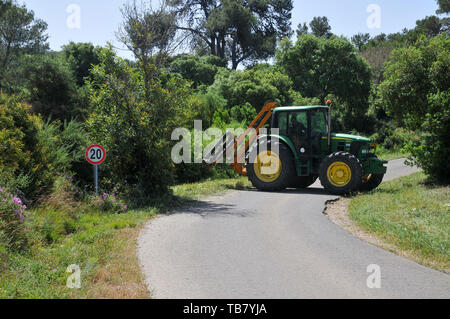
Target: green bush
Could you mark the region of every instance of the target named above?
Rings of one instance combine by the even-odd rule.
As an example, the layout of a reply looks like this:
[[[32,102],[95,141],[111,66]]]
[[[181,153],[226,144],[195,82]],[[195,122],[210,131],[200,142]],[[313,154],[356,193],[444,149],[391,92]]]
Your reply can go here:
[[[385,80],[380,86],[379,94],[381,102],[385,107],[389,115],[393,117],[398,124],[421,134],[421,138],[417,140],[409,140],[406,148],[412,155],[411,160],[423,168],[426,173],[441,182],[450,183],[450,141],[449,137],[450,127],[450,92],[448,75],[450,67],[450,40],[446,34],[428,40],[421,38],[415,46],[393,50],[391,61],[386,64]]]
[[[228,102],[220,95],[216,92],[212,91],[205,91],[207,92],[202,92],[195,95],[194,98],[197,98],[202,101],[202,107],[196,115],[193,119],[202,119],[204,127],[209,127],[212,125],[214,116],[216,110],[225,108]]]
[[[181,162],[183,163],[175,164],[175,184],[190,183],[197,182],[212,176],[212,170],[205,165],[197,163],[191,162],[193,163],[187,163]],[[191,130],[191,146],[190,150],[192,159],[193,161],[194,149],[194,130]],[[202,144],[203,148],[208,144],[204,139]]]
[[[18,98],[13,96],[9,96],[0,93],[0,154],[3,154],[0,158],[0,180],[5,186],[16,187],[26,194],[26,198],[33,198],[37,195],[44,193],[51,187],[55,176],[55,168],[52,162],[50,152],[53,151],[53,146],[43,141],[42,134],[43,123],[40,117],[31,113],[29,106],[19,102]]]
[[[405,146],[409,141],[414,140],[418,138],[417,134],[404,128],[400,127],[396,128],[393,124],[388,122],[378,129],[378,131],[369,137],[374,141],[388,150],[399,150]]]
[[[111,49],[105,49],[100,53],[101,63],[91,69],[92,81],[88,84],[89,90],[89,96],[93,111],[86,122],[87,128],[92,136],[92,141],[103,145],[107,152],[107,159],[101,166],[102,179],[109,180],[109,187],[104,191],[110,191],[116,186],[121,186],[120,192],[135,197],[132,193],[123,188],[135,189],[148,199],[168,191],[168,186],[174,182],[173,165],[170,157],[172,145],[171,136],[173,129],[182,125],[186,122],[185,111],[188,107],[189,86],[184,80],[176,78],[168,78],[163,85],[157,78],[145,79],[142,71],[131,66],[125,61],[115,56]]]
[[[92,166],[85,159],[85,150],[90,144],[91,140],[90,136],[83,123],[74,120],[70,121],[65,121],[62,124],[58,123],[58,129],[56,132],[58,137],[57,142],[54,147],[62,148],[67,152],[69,161],[66,166],[62,169],[60,173],[68,173],[74,177],[73,181],[77,186],[84,187],[92,186]]]
[[[21,103],[17,97],[0,94],[0,154],[0,183],[12,189],[21,191],[30,200],[36,199],[41,195],[49,193],[57,176],[72,171],[82,181],[87,180],[88,173],[84,161],[84,151],[89,141],[87,133],[82,124],[72,121],[62,124],[58,121],[44,123],[39,115],[34,115],[30,110],[30,106]]]
[[[423,168],[425,172],[439,182],[450,183],[450,128],[450,90],[446,90],[448,91],[429,95],[429,101],[435,111],[427,114],[421,127],[422,130],[421,139],[412,140],[407,143],[405,149],[412,154],[411,160],[419,166]]]
[[[239,122],[242,122],[248,125],[253,121],[257,114],[256,110],[250,103],[246,102],[246,103],[242,105],[238,105],[231,108],[230,114],[232,118],[233,119]]]

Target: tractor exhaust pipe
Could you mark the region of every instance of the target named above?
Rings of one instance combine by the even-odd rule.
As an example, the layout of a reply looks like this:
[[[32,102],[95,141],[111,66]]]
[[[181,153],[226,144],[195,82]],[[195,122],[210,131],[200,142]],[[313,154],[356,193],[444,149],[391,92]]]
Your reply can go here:
[[[328,105],[328,135],[327,139],[328,145],[328,153],[331,153],[331,110],[332,102],[331,100],[327,100],[326,104]]]

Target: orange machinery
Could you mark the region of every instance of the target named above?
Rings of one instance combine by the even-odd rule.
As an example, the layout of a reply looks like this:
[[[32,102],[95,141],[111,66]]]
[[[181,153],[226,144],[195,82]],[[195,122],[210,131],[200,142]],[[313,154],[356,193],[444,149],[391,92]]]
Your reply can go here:
[[[228,132],[221,138],[217,144],[213,147],[214,153],[204,159],[204,163],[211,168],[217,165],[217,163],[226,153],[233,146],[234,161],[231,165],[234,171],[243,176],[247,176],[246,169],[243,165],[243,163],[238,162],[238,159],[244,157],[250,146],[258,135],[260,130],[267,122],[270,118],[273,111],[277,106],[277,102],[267,102],[261,111],[251,123],[244,133],[237,138]],[[246,136],[250,133],[251,133],[248,138],[246,141]]]

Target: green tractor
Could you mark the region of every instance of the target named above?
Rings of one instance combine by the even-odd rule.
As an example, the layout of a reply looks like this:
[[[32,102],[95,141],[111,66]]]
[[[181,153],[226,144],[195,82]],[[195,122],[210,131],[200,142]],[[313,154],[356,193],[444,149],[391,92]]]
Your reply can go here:
[[[323,187],[331,193],[340,195],[356,191],[368,191],[374,189],[380,184],[387,169],[384,165],[387,161],[379,160],[375,154],[376,144],[367,138],[345,134],[331,133],[331,101],[328,101],[329,106],[307,106],[277,107],[276,103],[268,102],[252,123],[247,131],[239,139],[245,141],[245,147],[238,149],[239,141],[234,141],[234,147],[237,152],[235,160],[241,152],[245,153],[245,163],[233,162],[232,167],[240,174],[248,177],[254,187],[260,190],[269,191],[279,191],[289,187],[298,188],[305,188],[311,185],[319,178]],[[260,134],[260,130],[271,117],[270,134]],[[244,137],[251,128],[255,129],[256,136]],[[278,134],[274,134],[274,128],[278,130]]]

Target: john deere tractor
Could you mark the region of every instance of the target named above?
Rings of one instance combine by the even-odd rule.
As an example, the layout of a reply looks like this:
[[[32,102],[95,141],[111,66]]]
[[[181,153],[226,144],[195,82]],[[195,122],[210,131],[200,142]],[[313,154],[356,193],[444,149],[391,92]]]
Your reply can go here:
[[[248,176],[254,187],[260,190],[269,191],[278,191],[289,187],[298,188],[305,188],[313,184],[318,178],[325,189],[334,194],[345,194],[355,191],[368,191],[377,187],[381,182],[386,171],[385,161],[378,159],[375,154],[376,144],[367,138],[347,134],[331,133],[331,112],[332,102],[328,101],[328,106],[304,106],[278,107],[275,102],[267,103],[245,132],[238,139],[230,140],[226,135],[214,148],[215,152],[204,160],[212,167],[227,149],[233,147],[235,152],[235,160],[231,166],[241,175]],[[260,131],[270,120],[269,134],[260,134]],[[237,160],[243,155],[245,159],[244,163]],[[278,129],[278,134],[274,134],[274,128]]]

